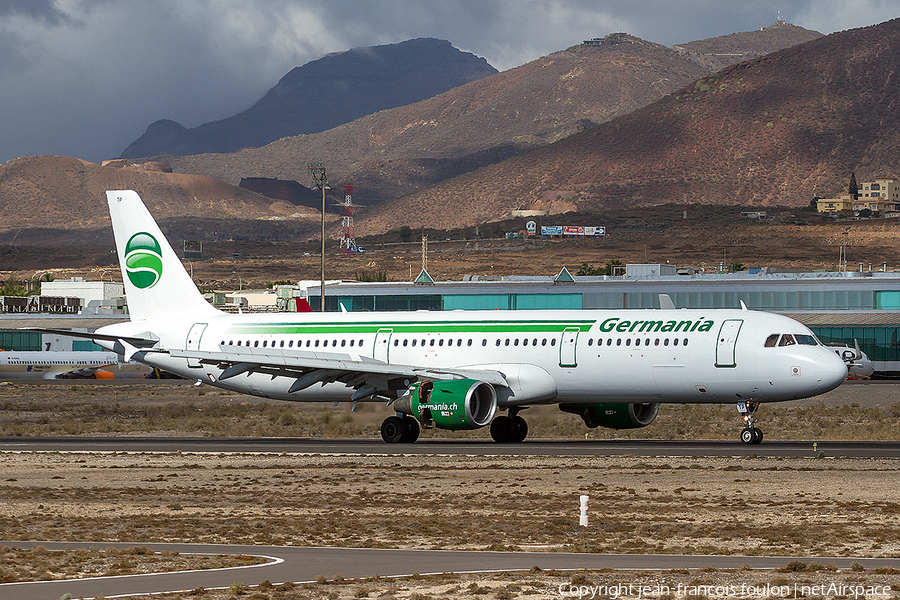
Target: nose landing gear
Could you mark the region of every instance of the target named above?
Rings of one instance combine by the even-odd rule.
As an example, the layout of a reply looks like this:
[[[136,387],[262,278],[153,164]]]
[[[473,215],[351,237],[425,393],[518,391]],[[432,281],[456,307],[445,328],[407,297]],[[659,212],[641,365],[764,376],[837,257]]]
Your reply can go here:
[[[740,435],[741,442],[745,444],[760,444],[763,439],[763,432],[755,425],[758,421],[753,417],[760,404],[756,402],[740,402],[736,404],[738,412],[742,414],[745,422],[745,426]]]

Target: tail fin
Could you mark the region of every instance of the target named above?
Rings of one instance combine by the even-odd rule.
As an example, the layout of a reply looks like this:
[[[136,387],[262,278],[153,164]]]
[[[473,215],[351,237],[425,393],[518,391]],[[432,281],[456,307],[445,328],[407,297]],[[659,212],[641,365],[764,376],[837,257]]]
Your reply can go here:
[[[193,315],[201,317],[211,317],[220,314],[202,296],[137,193],[131,190],[107,191],[108,203],[130,314],[133,321],[151,318]]]

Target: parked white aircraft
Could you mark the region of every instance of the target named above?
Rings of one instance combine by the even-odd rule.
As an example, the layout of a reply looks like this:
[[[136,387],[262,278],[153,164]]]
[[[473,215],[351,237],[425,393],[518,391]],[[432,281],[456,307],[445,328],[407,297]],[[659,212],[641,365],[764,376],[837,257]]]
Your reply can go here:
[[[637,428],[651,424],[661,403],[736,403],[747,423],[740,436],[745,443],[759,443],[763,437],[753,418],[759,403],[797,399],[825,393],[843,383],[848,370],[841,359],[822,345],[805,326],[784,316],[745,310],[585,310],[235,314],[221,313],[204,300],[135,191],[108,191],[108,200],[132,321],[106,326],[86,336],[126,357],[204,383],[257,396],[294,401],[387,401],[397,414],[384,420],[380,432],[386,442],[414,442],[421,428],[472,429],[489,425],[494,441],[519,442],[527,436],[527,423],[518,413],[536,404],[558,404],[562,410],[580,415],[588,427]]]
[[[28,351],[24,352],[2,351],[0,355],[0,380],[21,379],[91,378],[102,379],[113,379],[114,374],[102,368],[117,365],[119,361],[118,355],[114,352],[84,351]]]
[[[854,346],[852,347],[847,344],[830,344],[826,346],[840,356],[847,366],[849,379],[868,379],[874,374],[875,370],[874,365],[865,353],[861,351],[857,340],[854,340]]]

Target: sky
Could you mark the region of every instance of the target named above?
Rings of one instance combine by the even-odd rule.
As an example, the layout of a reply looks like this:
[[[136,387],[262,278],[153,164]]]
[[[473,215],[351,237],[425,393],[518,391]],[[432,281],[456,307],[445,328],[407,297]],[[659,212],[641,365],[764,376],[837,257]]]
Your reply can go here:
[[[76,157],[94,162],[116,157],[154,121],[168,118],[189,127],[231,116],[250,107],[289,70],[330,53],[356,47],[388,44],[424,36],[449,40],[455,47],[484,58],[499,71],[507,70],[588,39],[622,31],[667,46],[772,25],[780,13],[788,23],[825,33],[876,24],[900,16],[900,0],[745,0],[739,3],[704,0],[365,0],[0,0],[0,164],[23,155],[51,154]]]

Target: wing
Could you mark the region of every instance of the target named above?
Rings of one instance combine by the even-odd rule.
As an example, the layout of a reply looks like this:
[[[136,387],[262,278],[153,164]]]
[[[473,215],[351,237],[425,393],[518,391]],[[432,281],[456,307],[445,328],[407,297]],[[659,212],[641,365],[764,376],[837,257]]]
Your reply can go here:
[[[219,352],[179,350],[169,350],[171,356],[210,365],[215,365],[224,371],[219,377],[220,381],[246,374],[261,373],[276,377],[287,377],[295,380],[289,389],[289,393],[299,392],[313,385],[340,382],[355,390],[349,399],[354,402],[377,396],[392,399],[399,397],[415,382],[426,380],[471,379],[481,380],[496,386],[508,387],[507,380],[501,372],[492,370],[427,368],[410,365],[389,364],[369,357],[349,354],[282,350],[271,349],[267,352],[260,352],[256,349],[229,346],[227,351]]]

